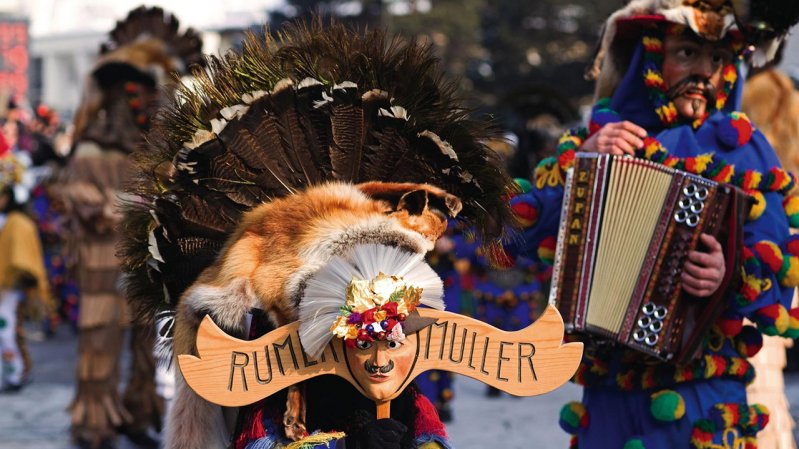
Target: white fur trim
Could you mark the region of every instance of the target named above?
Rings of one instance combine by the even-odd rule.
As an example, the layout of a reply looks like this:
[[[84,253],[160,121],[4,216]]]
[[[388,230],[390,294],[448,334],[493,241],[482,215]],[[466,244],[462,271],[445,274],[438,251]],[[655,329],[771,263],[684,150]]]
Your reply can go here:
[[[307,77],[301,81],[297,87],[298,90],[301,89],[314,86],[322,85],[324,84],[320,81],[316,79],[309,77]]]
[[[357,88],[357,84],[351,81],[344,81],[344,82],[336,84],[334,84],[333,89],[334,90],[340,89],[343,90],[349,88]]]
[[[243,94],[241,98],[244,103],[248,105],[252,104],[253,102],[266,95],[268,92],[261,90],[258,90]]]
[[[250,107],[246,105],[239,104],[235,105],[229,106],[220,110],[220,115],[227,120],[230,121],[234,119],[238,119],[245,115],[249,108]]]
[[[176,369],[176,376],[175,395],[166,418],[164,449],[227,449],[230,440],[230,436],[227,431],[221,407],[206,401],[196,394],[186,383],[181,373]]]
[[[211,314],[216,324],[227,330],[241,330],[245,324],[246,314],[259,303],[248,279],[238,279],[231,282],[226,287],[219,287],[211,285],[198,283],[193,284],[186,293],[183,300],[188,307],[195,313],[207,312]]]
[[[218,136],[224,129],[227,125],[228,121],[224,119],[212,119],[211,122],[212,132]]]

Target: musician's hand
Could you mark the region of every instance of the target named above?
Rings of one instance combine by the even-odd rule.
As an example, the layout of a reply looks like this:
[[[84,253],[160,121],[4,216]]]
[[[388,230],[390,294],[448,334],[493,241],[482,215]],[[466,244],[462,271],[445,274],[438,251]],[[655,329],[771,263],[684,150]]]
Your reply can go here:
[[[688,259],[685,264],[682,276],[683,288],[687,293],[697,297],[706,297],[710,296],[716,292],[720,286],[725,274],[726,268],[724,256],[720,243],[712,236],[703,233],[700,237],[701,242],[708,248],[708,252],[692,251],[688,254]]]
[[[632,122],[626,121],[621,122],[608,123],[584,142],[580,149],[582,151],[616,155],[634,155],[635,150],[641,148],[644,144],[643,140],[647,135],[647,131]]]

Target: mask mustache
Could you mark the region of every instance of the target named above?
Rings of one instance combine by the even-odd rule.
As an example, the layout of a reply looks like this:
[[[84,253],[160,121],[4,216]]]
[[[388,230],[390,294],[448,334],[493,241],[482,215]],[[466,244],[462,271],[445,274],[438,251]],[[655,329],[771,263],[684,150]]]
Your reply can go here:
[[[678,97],[693,89],[701,90],[703,96],[709,101],[715,99],[716,95],[716,90],[712,83],[707,79],[700,76],[694,75],[682,79],[668,90],[667,95],[670,100],[673,100]]]
[[[364,367],[367,372],[371,374],[386,374],[393,370],[394,366],[393,360],[389,360],[388,364],[381,366],[374,364],[368,360],[364,362]]]

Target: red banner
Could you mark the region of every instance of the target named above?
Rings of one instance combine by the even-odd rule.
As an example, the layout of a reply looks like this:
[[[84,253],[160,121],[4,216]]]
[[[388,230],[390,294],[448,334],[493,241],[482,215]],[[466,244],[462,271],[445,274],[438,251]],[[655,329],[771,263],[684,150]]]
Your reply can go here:
[[[29,81],[28,80],[29,54],[28,22],[22,20],[0,20],[0,90],[8,94],[16,100],[20,100],[27,95]]]

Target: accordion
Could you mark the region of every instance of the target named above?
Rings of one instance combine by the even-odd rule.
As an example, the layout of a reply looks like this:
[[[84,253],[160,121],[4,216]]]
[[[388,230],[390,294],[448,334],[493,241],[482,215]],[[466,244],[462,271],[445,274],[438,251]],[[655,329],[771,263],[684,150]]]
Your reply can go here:
[[[750,198],[738,189],[645,160],[628,157],[580,153],[567,176],[549,302],[555,303],[563,316],[568,331],[589,334],[619,343],[662,360],[685,364],[697,355],[704,337],[723,309],[731,290],[739,280],[740,254],[743,238],[743,222],[748,213]],[[710,298],[695,298],[682,290],[681,275],[688,253],[700,245],[699,236],[703,233],[710,234],[720,242],[725,255],[726,271],[721,287]]]

